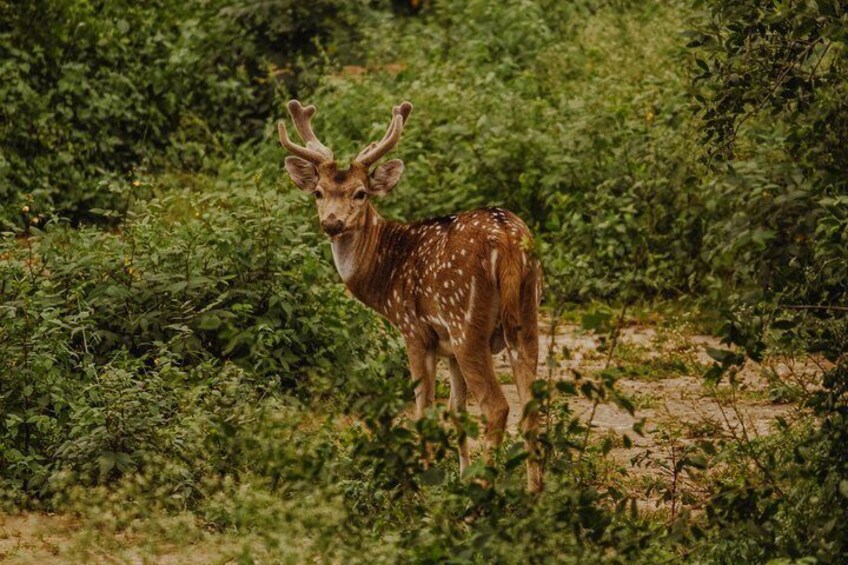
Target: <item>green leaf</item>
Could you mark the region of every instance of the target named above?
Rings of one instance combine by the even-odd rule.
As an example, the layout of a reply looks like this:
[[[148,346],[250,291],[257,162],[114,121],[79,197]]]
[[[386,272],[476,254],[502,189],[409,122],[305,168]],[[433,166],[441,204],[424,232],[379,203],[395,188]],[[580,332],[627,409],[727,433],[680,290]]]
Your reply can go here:
[[[222,322],[219,316],[215,314],[208,314],[201,317],[200,322],[197,327],[202,330],[216,330],[221,326]]]
[[[441,467],[432,466],[421,473],[420,477],[423,484],[430,486],[436,486],[443,483],[446,475],[445,471]]]
[[[113,452],[106,452],[98,457],[98,463],[100,475],[101,479],[102,478],[106,477],[109,473],[115,466],[116,462],[115,455]]]
[[[487,471],[485,463],[482,459],[478,459],[470,464],[465,470],[462,475],[462,480],[467,480],[487,476]]]
[[[610,310],[603,308],[599,308],[581,315],[581,325],[583,329],[590,331],[594,331],[599,333],[603,333],[609,330],[609,322],[613,319],[613,314]]]

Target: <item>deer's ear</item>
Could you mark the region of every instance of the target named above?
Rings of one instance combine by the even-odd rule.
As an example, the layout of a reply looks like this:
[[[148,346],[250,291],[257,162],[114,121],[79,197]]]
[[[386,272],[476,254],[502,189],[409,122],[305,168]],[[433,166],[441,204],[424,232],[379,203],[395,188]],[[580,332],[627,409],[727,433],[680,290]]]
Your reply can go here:
[[[373,194],[381,196],[389,193],[398,182],[404,169],[404,165],[402,161],[398,159],[393,159],[382,164],[372,172],[370,180],[370,190]]]
[[[302,190],[310,193],[316,189],[318,182],[318,173],[316,167],[310,162],[298,157],[288,156],[285,160],[285,167],[292,181]]]

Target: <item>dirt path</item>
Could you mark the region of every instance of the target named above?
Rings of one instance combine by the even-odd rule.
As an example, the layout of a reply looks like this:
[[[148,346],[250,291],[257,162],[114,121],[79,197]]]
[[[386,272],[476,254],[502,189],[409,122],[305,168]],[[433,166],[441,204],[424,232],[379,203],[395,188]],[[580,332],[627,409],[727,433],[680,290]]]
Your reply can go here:
[[[677,330],[634,325],[624,329],[609,366],[617,375],[616,388],[630,397],[635,406],[634,415],[612,403],[598,404],[595,408],[590,400],[577,395],[569,402],[576,415],[585,423],[591,421],[593,437],[609,436],[615,446],[610,453],[626,475],[635,480],[661,477],[666,472],[663,467],[671,457],[671,444],[681,447],[701,439],[713,440],[763,436],[772,432],[778,418],[790,419],[801,413],[791,397],[792,391],[815,386],[822,371],[813,364],[781,359],[767,359],[762,365],[748,364],[739,375],[740,386],[735,390],[726,382],[714,388],[705,383],[702,374],[713,363],[706,351],[706,347],[721,347],[718,339],[712,336],[688,334]],[[593,379],[606,366],[608,352],[602,348],[602,339],[572,324],[559,326],[553,346],[559,366],[549,374],[544,362],[551,345],[551,335],[540,335],[540,377],[574,381],[576,372],[584,379]],[[517,391],[506,354],[502,353],[496,358],[496,371],[510,406],[508,426],[511,433],[516,433],[521,414]],[[625,449],[620,438],[627,433],[633,444]],[[643,436],[634,432],[634,426],[644,419]],[[447,380],[447,369],[440,365],[440,378]],[[479,409],[471,400],[469,410],[479,416]],[[780,378],[766,378],[771,374]]]

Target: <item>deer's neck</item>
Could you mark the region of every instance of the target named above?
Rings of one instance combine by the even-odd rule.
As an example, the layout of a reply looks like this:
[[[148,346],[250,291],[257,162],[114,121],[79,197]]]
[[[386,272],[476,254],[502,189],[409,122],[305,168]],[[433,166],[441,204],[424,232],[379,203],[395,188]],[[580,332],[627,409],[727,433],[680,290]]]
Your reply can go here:
[[[381,312],[392,280],[395,266],[388,259],[392,254],[385,251],[391,248],[392,234],[397,231],[397,224],[385,220],[369,205],[366,211],[364,227],[331,242],[332,252],[335,265],[346,286],[354,296],[367,305]]]

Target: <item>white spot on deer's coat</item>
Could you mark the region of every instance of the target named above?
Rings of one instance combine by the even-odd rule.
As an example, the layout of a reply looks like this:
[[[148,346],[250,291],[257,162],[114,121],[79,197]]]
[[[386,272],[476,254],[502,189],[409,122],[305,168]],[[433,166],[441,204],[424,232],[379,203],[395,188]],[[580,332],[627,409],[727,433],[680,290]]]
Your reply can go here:
[[[468,304],[465,315],[465,322],[470,323],[473,313],[475,303],[476,291],[476,281],[475,277],[472,277],[471,282],[471,291]]]
[[[438,324],[438,327],[447,330],[449,326],[449,325],[445,319],[440,316],[434,316],[432,321],[434,324]]]

